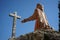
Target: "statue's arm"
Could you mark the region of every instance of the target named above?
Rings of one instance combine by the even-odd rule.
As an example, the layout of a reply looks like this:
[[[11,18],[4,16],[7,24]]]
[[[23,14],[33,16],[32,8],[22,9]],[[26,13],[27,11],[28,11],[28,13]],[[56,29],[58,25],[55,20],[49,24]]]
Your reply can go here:
[[[25,19],[21,21],[23,23],[28,21],[35,20],[37,16],[37,10],[35,8],[34,14],[28,18]]]

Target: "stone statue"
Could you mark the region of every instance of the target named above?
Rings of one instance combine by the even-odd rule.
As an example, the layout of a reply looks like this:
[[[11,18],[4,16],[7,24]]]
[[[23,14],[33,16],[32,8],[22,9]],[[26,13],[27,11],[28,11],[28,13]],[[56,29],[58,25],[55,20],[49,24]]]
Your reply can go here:
[[[44,10],[42,5],[41,4],[37,4],[37,6],[35,10],[33,15],[28,18],[25,19],[20,22],[24,23],[28,21],[35,20],[36,20],[35,28],[34,31],[39,30],[42,28],[47,29],[51,28],[50,27],[46,18],[46,15],[44,14]]]

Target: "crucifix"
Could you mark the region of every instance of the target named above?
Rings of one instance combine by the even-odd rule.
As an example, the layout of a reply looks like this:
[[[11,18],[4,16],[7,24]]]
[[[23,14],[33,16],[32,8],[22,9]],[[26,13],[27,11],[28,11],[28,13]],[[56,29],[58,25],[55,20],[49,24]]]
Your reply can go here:
[[[12,30],[12,34],[10,40],[13,40],[15,38],[16,26],[16,20],[22,18],[19,16],[17,16],[17,12],[16,12],[12,14],[9,14],[9,16],[13,17],[13,23]]]

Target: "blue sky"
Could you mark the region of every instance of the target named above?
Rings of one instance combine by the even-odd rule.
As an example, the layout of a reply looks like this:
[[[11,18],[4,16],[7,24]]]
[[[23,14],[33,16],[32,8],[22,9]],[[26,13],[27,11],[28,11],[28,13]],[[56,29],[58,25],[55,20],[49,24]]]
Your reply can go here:
[[[0,40],[8,40],[9,37],[11,37],[12,27],[13,17],[10,17],[9,14],[12,13],[17,12],[18,15],[21,16],[21,19],[17,19],[16,24],[16,37],[21,36],[19,35],[25,34],[31,32],[33,32],[34,31],[35,21],[25,22],[27,23],[21,23],[21,20],[25,19],[23,18],[28,18],[29,17],[33,14],[36,7],[37,2],[38,3],[42,3],[40,4],[44,5],[45,14],[46,14],[48,21],[51,27],[55,29],[53,30],[56,30],[57,32],[58,28],[58,0],[0,0]]]

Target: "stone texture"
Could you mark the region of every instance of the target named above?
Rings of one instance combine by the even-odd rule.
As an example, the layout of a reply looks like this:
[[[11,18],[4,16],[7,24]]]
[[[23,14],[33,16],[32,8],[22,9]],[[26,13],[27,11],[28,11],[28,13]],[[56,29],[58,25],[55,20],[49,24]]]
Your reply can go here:
[[[60,32],[55,31],[47,29],[40,29],[42,30],[38,30],[34,32],[33,32],[23,35],[20,36],[15,39],[18,40],[60,40]]]

